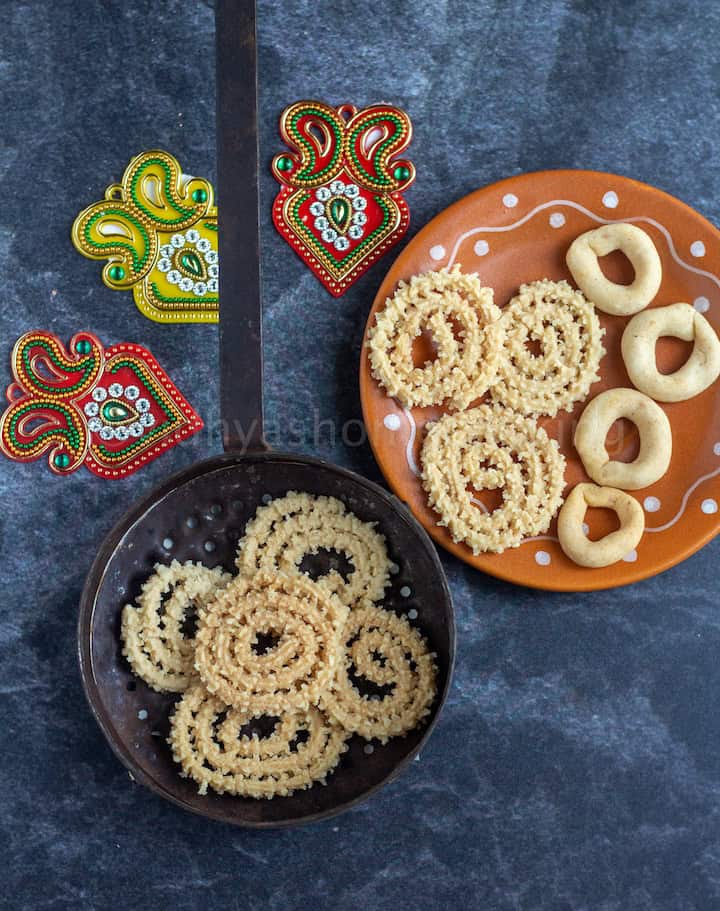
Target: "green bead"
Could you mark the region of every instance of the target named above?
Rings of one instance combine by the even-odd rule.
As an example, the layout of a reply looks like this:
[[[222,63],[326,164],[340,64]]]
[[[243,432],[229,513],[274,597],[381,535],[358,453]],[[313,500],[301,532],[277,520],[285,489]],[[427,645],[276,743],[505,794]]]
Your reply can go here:
[[[404,181],[410,178],[411,173],[408,167],[402,166],[398,166],[394,169],[393,174],[394,178],[399,181]]]
[[[208,198],[208,194],[206,190],[202,188],[197,188],[192,192],[191,196],[192,200],[196,203],[205,203]]]
[[[70,459],[68,455],[63,453],[58,455],[54,457],[54,466],[60,469],[64,469],[68,467],[70,463]]]
[[[131,416],[130,410],[123,404],[114,400],[109,400],[102,405],[101,414],[104,419],[110,423],[116,423],[128,420]]]
[[[192,251],[186,251],[181,254],[180,259],[180,263],[184,269],[193,275],[198,278],[203,277],[203,266],[197,254]]]
[[[291,158],[283,156],[278,159],[277,164],[278,170],[283,171],[289,171],[293,168],[293,163]]]
[[[351,207],[347,200],[341,197],[336,197],[332,202],[330,208],[331,219],[335,224],[340,232],[343,233],[348,225],[351,217],[352,212]]]
[[[117,265],[111,267],[108,271],[108,277],[113,281],[118,281],[122,280],[125,276],[125,272],[124,267]]]
[[[77,342],[76,346],[76,350],[79,354],[84,355],[89,354],[92,349],[91,343],[87,340],[84,339]]]

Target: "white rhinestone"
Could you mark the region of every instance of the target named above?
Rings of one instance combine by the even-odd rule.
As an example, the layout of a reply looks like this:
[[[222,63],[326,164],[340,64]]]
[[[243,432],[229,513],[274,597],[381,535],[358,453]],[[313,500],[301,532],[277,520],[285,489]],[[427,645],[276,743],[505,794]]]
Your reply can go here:
[[[329,227],[329,222],[327,218],[323,215],[318,217],[314,220],[314,227],[319,231],[323,231]]]
[[[172,270],[166,274],[167,280],[172,284],[177,285],[181,281],[182,277],[181,273],[177,270]]]
[[[207,290],[212,293],[217,293],[218,289],[218,278],[210,278],[207,283]]]
[[[335,248],[339,251],[344,251],[348,249],[350,244],[347,238],[343,236],[335,238],[334,244]]]
[[[329,189],[326,187],[321,187],[316,190],[315,195],[316,199],[322,202],[327,201],[330,197],[331,194]]]
[[[193,293],[198,296],[203,296],[207,293],[208,287],[205,282],[200,281],[195,283],[193,287]]]
[[[146,428],[152,427],[155,423],[155,417],[151,413],[147,412],[142,414],[139,419],[139,423]]]
[[[137,438],[142,436],[144,432],[143,425],[138,421],[132,423],[129,427],[129,431],[132,436]]]
[[[333,195],[342,195],[345,190],[345,185],[343,181],[339,180],[334,180],[330,186],[330,190]]]
[[[136,403],[136,407],[139,413],[144,413],[150,411],[150,401],[146,398],[139,398]]]
[[[125,426],[119,426],[114,429],[114,437],[120,441],[126,441],[129,436],[129,429]]]
[[[348,234],[351,239],[357,240],[362,238],[364,232],[362,227],[358,225],[351,225],[348,230]]]
[[[192,228],[185,232],[185,237],[187,241],[195,245],[200,238],[200,233],[196,229]]]
[[[353,184],[348,184],[345,188],[345,194],[348,198],[353,199],[357,197],[359,193],[359,189],[357,185]]]
[[[175,248],[170,244],[166,244],[160,247],[160,253],[162,257],[166,257],[168,258],[174,256]]]
[[[138,398],[139,394],[139,388],[134,385],[130,385],[125,388],[125,396],[128,400],[133,401]]]
[[[193,287],[193,280],[189,278],[185,277],[180,280],[181,281],[177,284],[181,291],[186,292],[192,291]]]
[[[211,264],[216,264],[218,261],[218,252],[212,249],[209,249],[204,256],[206,263]]]
[[[114,431],[112,427],[105,425],[103,425],[99,432],[99,436],[106,441],[113,439],[114,435]]]
[[[325,208],[323,204],[318,201],[315,201],[310,205],[309,210],[312,215],[316,217],[324,214]]]
[[[206,238],[202,238],[196,242],[196,247],[200,252],[205,253],[211,249],[211,245],[210,241]]]
[[[217,264],[213,264],[208,267],[207,271],[210,278],[217,278],[219,274],[219,267]]]
[[[352,202],[353,208],[357,211],[361,211],[365,209],[367,205],[367,200],[361,196],[357,196]]]
[[[333,243],[337,237],[337,233],[334,229],[328,228],[322,232],[321,237],[324,242],[329,243]]]
[[[96,387],[92,393],[92,398],[97,402],[101,402],[105,400],[107,396],[107,390],[102,387]]]
[[[91,432],[97,433],[102,429],[103,425],[102,420],[98,417],[92,417],[88,423],[88,427]]]
[[[99,410],[99,405],[95,401],[91,401],[86,403],[84,407],[84,412],[88,417],[92,417],[98,414]]]
[[[182,248],[185,244],[185,237],[181,234],[177,233],[172,235],[170,241],[173,247],[177,249]]]
[[[161,258],[158,263],[157,267],[161,272],[165,273],[169,272],[172,267],[172,261],[168,258]]]
[[[116,398],[122,396],[124,392],[124,388],[121,384],[117,383],[112,383],[109,387],[109,394]]]
[[[365,225],[367,221],[367,217],[364,212],[355,212],[352,217],[352,223],[356,225],[361,226]]]

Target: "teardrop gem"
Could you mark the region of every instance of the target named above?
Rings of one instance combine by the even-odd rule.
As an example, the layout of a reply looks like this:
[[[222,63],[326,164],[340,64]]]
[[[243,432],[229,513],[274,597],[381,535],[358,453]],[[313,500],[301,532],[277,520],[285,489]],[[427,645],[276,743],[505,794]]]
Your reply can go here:
[[[109,423],[121,423],[130,419],[133,415],[130,409],[125,405],[115,400],[108,400],[103,405],[101,411],[103,419]]]
[[[330,204],[330,219],[337,231],[344,234],[349,225],[352,212],[351,206],[345,198],[341,197],[335,197]]]
[[[180,256],[180,263],[183,268],[194,276],[198,278],[204,277],[204,270],[200,259],[196,253],[192,251],[184,251]]]

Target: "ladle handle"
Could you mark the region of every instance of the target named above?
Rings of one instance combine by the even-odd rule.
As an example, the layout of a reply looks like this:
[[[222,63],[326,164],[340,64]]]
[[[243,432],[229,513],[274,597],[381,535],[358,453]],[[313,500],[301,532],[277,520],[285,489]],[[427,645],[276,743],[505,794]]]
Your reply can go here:
[[[224,450],[243,451],[268,449],[264,439],[261,275],[259,233],[256,24],[254,0],[216,0],[217,112],[217,154],[218,188],[221,405]]]

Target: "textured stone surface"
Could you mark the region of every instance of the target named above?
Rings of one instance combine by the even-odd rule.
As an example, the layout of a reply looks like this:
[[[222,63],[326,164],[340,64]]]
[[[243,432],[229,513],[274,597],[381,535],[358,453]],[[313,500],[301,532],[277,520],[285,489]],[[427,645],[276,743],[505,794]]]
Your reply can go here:
[[[71,221],[142,148],[170,149],[191,172],[214,177],[213,11],[210,3],[58,1],[4,3],[0,65],[5,91],[0,152],[3,206],[0,210],[0,369],[4,370],[13,340],[30,327],[47,327],[66,339],[78,328],[90,328],[107,342],[145,342],[200,411],[210,428],[124,483],[106,483],[82,471],[67,479],[53,479],[44,465],[0,464],[1,540],[0,676],[3,878],[0,906],[12,909],[138,909],[250,908],[267,911],[307,908],[429,909],[458,907],[531,911],[705,911],[720,905],[720,738],[716,542],[670,573],[624,590],[581,597],[538,594],[499,583],[446,559],[457,608],[460,642],[454,689],[435,737],[408,773],[365,805],[337,819],[299,831],[246,833],[193,818],[133,784],[108,748],[85,705],[74,655],[78,593],[100,539],[129,502],[167,474],[219,449],[215,331],[206,327],[159,327],[141,316],[128,296],[103,288],[98,265],[75,254],[68,238]],[[408,107],[417,129],[412,151],[420,178],[408,195],[415,228],[465,192],[509,174],[549,167],[587,167],[629,174],[678,195],[717,223],[720,218],[720,104],[717,47],[720,13],[714,5],[668,2],[473,2],[419,0],[372,5],[339,0],[260,2],[263,159],[277,151],[276,118],[284,105],[303,96],[365,104],[382,98]],[[280,446],[318,453],[378,478],[368,446],[343,446],[338,428],[359,417],[355,366],[365,317],[387,261],[377,266],[340,300],[331,299],[271,229],[269,211],[275,184],[264,177],[263,256],[276,265],[265,274],[267,412],[272,437]]]

